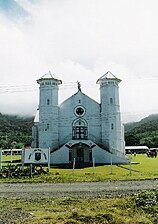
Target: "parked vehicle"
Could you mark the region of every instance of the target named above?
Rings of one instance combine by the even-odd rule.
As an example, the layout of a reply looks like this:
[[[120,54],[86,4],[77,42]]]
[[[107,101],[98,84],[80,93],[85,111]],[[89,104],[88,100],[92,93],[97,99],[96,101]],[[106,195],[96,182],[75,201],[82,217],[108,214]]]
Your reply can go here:
[[[156,159],[157,155],[157,149],[155,148],[150,148],[147,152],[147,156],[150,157],[155,157]]]

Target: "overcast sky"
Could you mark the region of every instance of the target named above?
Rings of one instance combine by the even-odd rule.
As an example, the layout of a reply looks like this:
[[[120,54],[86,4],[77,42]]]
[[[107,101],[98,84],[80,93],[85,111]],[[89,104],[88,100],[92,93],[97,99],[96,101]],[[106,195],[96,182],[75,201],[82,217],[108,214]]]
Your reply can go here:
[[[158,15],[157,11],[158,7],[158,0],[0,0],[0,112],[10,114],[35,115],[38,104],[38,85],[35,81],[46,73],[50,71],[61,79],[63,83],[60,87],[60,93],[59,98],[60,102],[73,94],[77,91],[77,81],[81,82],[83,92],[99,102],[99,87],[96,83],[97,79],[109,71],[122,80],[120,84],[120,102],[123,122],[137,121],[144,117],[154,113],[158,113]]]

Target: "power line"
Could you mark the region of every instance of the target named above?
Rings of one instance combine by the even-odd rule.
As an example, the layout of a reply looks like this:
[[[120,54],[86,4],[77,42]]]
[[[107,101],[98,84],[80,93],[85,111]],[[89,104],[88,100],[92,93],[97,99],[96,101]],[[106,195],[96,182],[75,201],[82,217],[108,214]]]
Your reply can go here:
[[[34,85],[14,85],[10,86],[4,85],[6,86],[0,86],[0,94],[9,93],[22,92],[37,91],[38,89],[38,87]],[[68,82],[70,83],[62,84],[62,86],[60,86],[60,90],[69,89],[75,89],[77,85],[76,82]],[[94,84],[92,84],[92,80],[91,83],[90,81],[87,85],[86,82],[82,85],[87,88],[94,87]]]
[[[21,88],[37,88],[37,85],[27,84],[29,85],[0,85],[0,91],[4,89],[10,90],[14,88],[18,89]],[[142,81],[155,80],[153,81],[157,80],[158,82],[158,76],[156,75],[157,76],[145,77],[131,78],[123,79],[130,82],[131,81],[140,81],[144,80]],[[75,87],[73,86],[77,85],[77,80],[76,82],[74,81],[69,81],[67,82],[63,82],[61,86],[60,86],[61,88],[70,87]],[[87,80],[83,80],[85,81],[81,81],[81,85],[86,86],[93,86],[95,85],[96,87],[96,83],[95,81]]]

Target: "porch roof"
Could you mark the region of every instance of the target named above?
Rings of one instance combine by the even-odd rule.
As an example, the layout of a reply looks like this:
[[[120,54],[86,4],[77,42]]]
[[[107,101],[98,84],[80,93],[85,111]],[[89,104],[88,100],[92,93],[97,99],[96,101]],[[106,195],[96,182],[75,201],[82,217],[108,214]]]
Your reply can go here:
[[[85,144],[86,145],[90,148],[92,148],[96,146],[96,145],[93,141],[89,140],[83,140],[85,139],[81,140],[83,139],[79,139],[77,140],[72,140],[68,141],[65,145],[66,147],[71,148],[75,145]]]

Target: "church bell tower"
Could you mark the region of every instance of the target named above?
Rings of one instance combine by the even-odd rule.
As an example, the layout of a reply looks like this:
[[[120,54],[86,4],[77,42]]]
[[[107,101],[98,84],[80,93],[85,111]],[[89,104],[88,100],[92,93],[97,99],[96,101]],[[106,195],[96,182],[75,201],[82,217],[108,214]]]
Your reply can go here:
[[[58,91],[59,87],[58,86],[63,82],[57,78],[49,72],[36,81],[40,85],[39,90],[40,90],[39,101],[39,148],[49,148],[49,146],[51,150],[56,149],[58,146],[58,120],[59,116],[58,97]]]
[[[102,137],[101,135],[102,141],[102,147],[106,149],[112,153],[118,154],[121,153],[119,152],[124,153],[124,138],[123,127],[121,123],[120,107],[119,98],[119,83],[122,81],[116,77],[110,72],[109,71],[97,80],[97,83],[100,84],[100,90],[101,110],[101,129]]]

